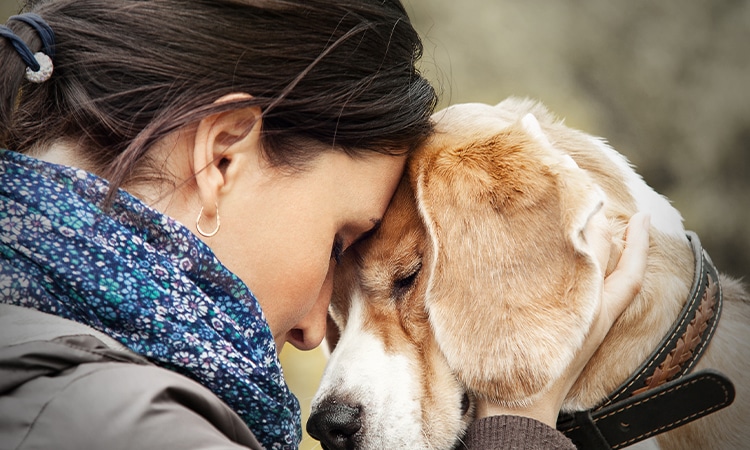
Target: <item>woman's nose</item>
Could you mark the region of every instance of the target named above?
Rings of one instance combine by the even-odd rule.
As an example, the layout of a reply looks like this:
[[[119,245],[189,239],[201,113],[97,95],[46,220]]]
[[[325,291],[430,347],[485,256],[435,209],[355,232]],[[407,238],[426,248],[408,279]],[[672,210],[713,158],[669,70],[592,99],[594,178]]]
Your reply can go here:
[[[307,314],[291,329],[287,335],[286,341],[290,343],[300,350],[311,350],[319,346],[326,334],[326,326],[328,309],[332,292],[333,284],[333,265],[329,270],[316,302]]]

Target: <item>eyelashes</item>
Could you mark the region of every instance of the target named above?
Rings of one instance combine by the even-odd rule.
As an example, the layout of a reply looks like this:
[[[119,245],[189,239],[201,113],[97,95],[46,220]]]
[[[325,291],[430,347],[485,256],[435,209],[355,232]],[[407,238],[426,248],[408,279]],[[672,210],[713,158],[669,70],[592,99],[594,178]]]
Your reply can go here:
[[[422,266],[421,259],[412,270],[406,275],[402,277],[395,279],[393,285],[391,295],[393,298],[398,299],[402,297],[411,290],[421,270]]]
[[[340,264],[343,254],[344,250],[344,246],[343,239],[339,235],[335,235],[331,253],[331,259],[335,261],[337,265]]]

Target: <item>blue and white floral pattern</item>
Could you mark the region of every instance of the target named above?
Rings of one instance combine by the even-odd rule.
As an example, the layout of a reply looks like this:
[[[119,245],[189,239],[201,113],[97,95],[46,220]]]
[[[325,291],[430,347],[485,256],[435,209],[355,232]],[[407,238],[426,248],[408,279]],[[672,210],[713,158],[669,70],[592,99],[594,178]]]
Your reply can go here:
[[[108,189],[107,181],[80,169],[46,163],[15,152],[0,149],[0,302],[28,307],[84,323],[105,333],[157,364],[189,376],[210,389],[240,415],[267,449],[296,449],[301,437],[299,403],[285,383],[272,335],[257,301],[246,285],[219,262],[211,250],[185,227],[123,191],[119,192],[112,207],[105,212],[100,207]]]

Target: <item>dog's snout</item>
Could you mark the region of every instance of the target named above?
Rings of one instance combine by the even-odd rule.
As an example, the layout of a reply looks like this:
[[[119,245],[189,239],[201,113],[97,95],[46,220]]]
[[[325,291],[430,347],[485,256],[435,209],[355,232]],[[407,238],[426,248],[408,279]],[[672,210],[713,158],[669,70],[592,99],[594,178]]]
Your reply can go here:
[[[312,413],[307,422],[307,431],[310,436],[320,441],[325,450],[353,450],[356,446],[356,434],[361,429],[360,408],[332,400],[321,403]]]

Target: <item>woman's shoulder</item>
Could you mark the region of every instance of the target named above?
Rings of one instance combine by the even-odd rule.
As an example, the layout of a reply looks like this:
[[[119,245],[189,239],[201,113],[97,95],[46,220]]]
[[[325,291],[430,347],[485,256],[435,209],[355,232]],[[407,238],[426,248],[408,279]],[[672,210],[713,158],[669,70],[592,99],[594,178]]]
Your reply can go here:
[[[59,438],[70,439],[70,448],[118,448],[117,442],[126,443],[129,448],[179,449],[224,448],[260,448],[250,430],[232,410],[209,390],[184,376],[156,366],[117,362],[83,363],[57,381],[52,393],[47,397],[45,406],[36,419],[34,433],[49,434],[40,438],[57,437],[51,442],[58,442]],[[80,436],[70,436],[72,429]],[[35,438],[31,434],[26,440]]]
[[[144,359],[126,350],[113,348],[94,336],[86,333],[52,337],[28,332],[23,339],[14,338],[0,346],[0,442],[13,448],[42,448],[71,449],[92,448],[217,449],[260,448],[251,431],[234,412],[208,389],[184,376],[149,363]],[[40,322],[34,321],[28,328],[33,328]]]

